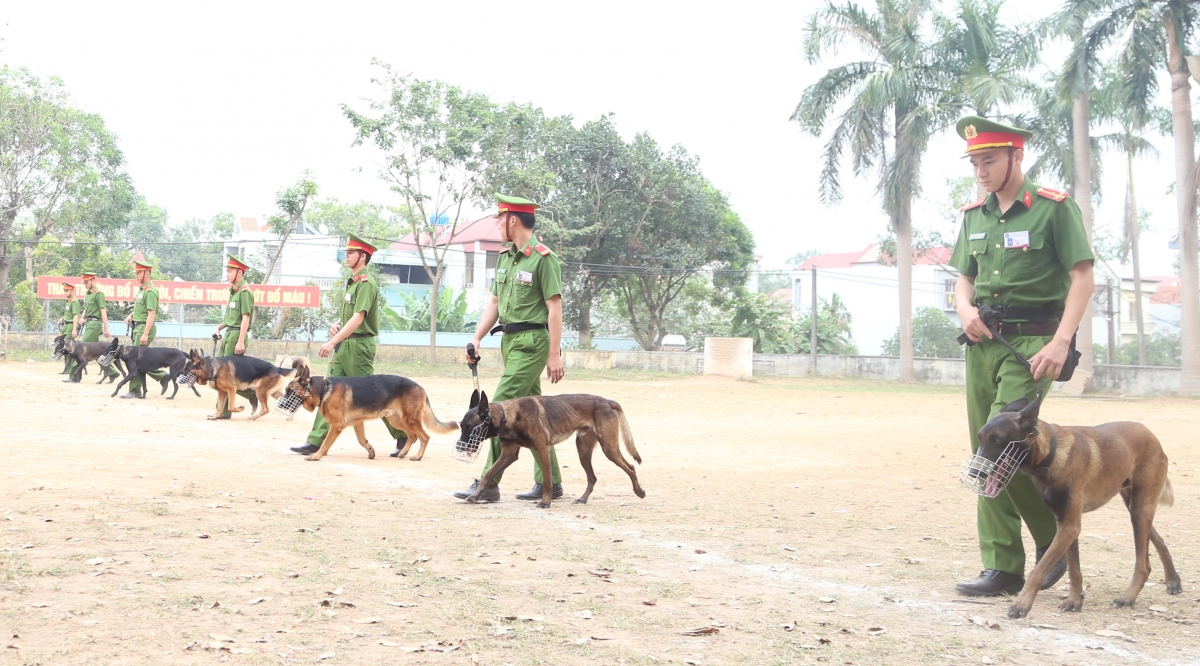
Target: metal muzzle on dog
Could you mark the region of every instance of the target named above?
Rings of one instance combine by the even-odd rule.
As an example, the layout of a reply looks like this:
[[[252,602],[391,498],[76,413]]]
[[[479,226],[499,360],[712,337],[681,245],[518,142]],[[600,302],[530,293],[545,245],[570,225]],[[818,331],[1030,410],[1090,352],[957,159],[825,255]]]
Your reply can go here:
[[[113,350],[102,355],[98,358],[96,362],[102,366],[106,367],[112,364],[118,354],[118,350]]]
[[[187,387],[193,386],[196,382],[198,378],[193,371],[190,371],[185,374],[179,374],[176,380],[177,384]]]
[[[489,432],[491,428],[490,420],[485,420],[471,430],[468,437],[465,441],[461,439],[456,442],[455,449],[452,455],[453,458],[464,462],[471,462],[475,460],[480,451],[482,443],[485,439],[489,439]]]
[[[302,394],[294,392],[288,392],[277,401],[277,409],[288,414],[293,414],[297,412],[303,404],[307,391]]]
[[[960,483],[969,490],[984,497],[995,498],[1006,488],[1018,470],[1020,465],[1029,454],[1029,447],[1022,441],[1013,441],[1008,444],[995,461],[990,460],[975,453],[967,461],[960,475]]]
[[[66,354],[65,347],[61,346],[56,346],[52,355],[52,360],[56,361],[61,358]]]

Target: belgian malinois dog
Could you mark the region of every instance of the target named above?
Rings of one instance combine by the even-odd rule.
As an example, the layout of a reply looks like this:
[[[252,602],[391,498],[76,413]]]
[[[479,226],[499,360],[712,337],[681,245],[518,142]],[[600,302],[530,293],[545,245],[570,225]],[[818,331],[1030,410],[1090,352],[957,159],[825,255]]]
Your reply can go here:
[[[420,452],[410,460],[418,461],[422,459],[430,438],[429,431],[439,434],[452,432],[458,427],[457,423],[440,421],[434,414],[425,390],[410,379],[392,375],[373,375],[357,377],[333,377],[311,376],[309,368],[306,364],[297,371],[294,378],[287,386],[287,396],[297,395],[301,397],[303,407],[309,411],[318,411],[331,427],[318,451],[305,458],[310,461],[318,461],[327,454],[332,444],[345,428],[352,426],[359,442],[367,450],[369,459],[374,459],[375,451],[366,438],[363,424],[367,419],[385,418],[392,426],[408,435],[408,441],[397,457],[404,458],[417,438],[421,441]]]
[[[291,368],[285,368],[257,358],[241,355],[218,357],[206,357],[197,349],[191,349],[184,372],[190,372],[195,376],[197,385],[211,385],[218,394],[216,412],[207,420],[220,420],[227,404],[231,412],[242,412],[244,407],[233,407],[238,390],[255,390],[256,401],[252,401],[252,414],[248,420],[257,420],[269,412],[269,397],[277,398],[283,395],[289,382],[298,368],[307,367],[308,361],[305,357],[293,357]]]
[[[1045,554],[1032,571],[1007,613],[1010,618],[1026,617],[1049,570],[1066,554],[1071,588],[1068,597],[1059,607],[1061,611],[1080,612],[1084,597],[1078,545],[1082,514],[1100,508],[1119,492],[1131,514],[1135,548],[1135,566],[1132,580],[1124,595],[1114,600],[1114,607],[1132,607],[1151,572],[1148,548],[1152,541],[1163,564],[1167,594],[1181,594],[1181,583],[1166,544],[1152,525],[1157,505],[1173,505],[1173,492],[1167,476],[1169,462],[1157,438],[1144,425],[1133,422],[1112,422],[1093,427],[1059,426],[1038,420],[1043,394],[1039,391],[1033,403],[1024,398],[1008,405],[980,430],[978,455],[995,461],[1009,442],[1028,448],[1019,470],[1030,475],[1043,501],[1056,516],[1057,534]]]
[[[489,404],[486,393],[476,392],[472,396],[470,408],[461,421],[460,441],[466,442],[472,439],[499,437],[502,448],[501,456],[483,476],[474,495],[466,500],[474,504],[488,486],[491,479],[516,460],[522,447],[531,449],[540,457],[542,470],[548,474],[551,468],[549,448],[575,434],[580,462],[587,475],[588,485],[584,494],[574,502],[583,504],[587,502],[597,480],[591,462],[594,447],[598,442],[607,457],[630,476],[636,496],[643,499],[646,493],[639,484],[635,469],[621,454],[620,445],[623,440],[627,451],[637,463],[641,463],[628,422],[619,403],[598,396],[582,394],[524,397]],[[547,508],[551,505],[553,485],[548,479],[543,485],[543,496],[537,507]]]

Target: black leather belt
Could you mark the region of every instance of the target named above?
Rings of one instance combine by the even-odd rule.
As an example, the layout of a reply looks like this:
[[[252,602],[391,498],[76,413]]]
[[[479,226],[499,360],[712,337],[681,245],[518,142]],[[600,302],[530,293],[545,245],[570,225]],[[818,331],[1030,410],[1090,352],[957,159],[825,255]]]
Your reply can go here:
[[[375,337],[375,334],[361,333],[353,333],[348,336],[349,339]]]
[[[1000,325],[1000,331],[1002,335],[1009,336],[1031,335],[1040,336],[1052,336],[1056,334],[1060,323],[1056,321],[1045,321],[1047,322],[1022,323],[1012,324],[1006,323]]]
[[[1051,319],[1060,319],[1063,313],[1061,309],[1050,307],[1031,308],[1027,307],[1017,307],[998,305],[981,306],[976,302],[976,307],[989,307],[1004,320],[1024,320],[1041,323]]]
[[[502,332],[508,334],[516,333],[529,330],[548,329],[548,325],[544,323],[539,324],[535,323],[511,323],[509,324],[500,324],[491,329],[489,335],[493,335],[498,332]]]
[[[96,321],[100,321],[100,317],[94,316],[88,316],[90,317],[85,317],[85,322]]]

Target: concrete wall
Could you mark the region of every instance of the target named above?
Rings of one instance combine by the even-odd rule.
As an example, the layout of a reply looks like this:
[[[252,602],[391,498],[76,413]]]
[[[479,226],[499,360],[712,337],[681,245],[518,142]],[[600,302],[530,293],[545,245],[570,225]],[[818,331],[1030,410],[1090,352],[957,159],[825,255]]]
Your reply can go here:
[[[704,354],[700,352],[590,351],[567,350],[563,352],[565,367],[599,370],[624,369],[694,375],[704,373]],[[1164,395],[1179,392],[1180,368],[1095,365],[1094,383],[1096,392],[1134,396]],[[817,362],[819,376],[894,381],[899,377],[899,359],[894,357],[864,356],[832,356],[820,355]],[[918,380],[928,385],[965,386],[965,361],[960,359],[915,359],[915,368]],[[811,357],[807,355],[778,355],[754,354],[753,371],[756,377],[776,376],[799,377],[811,376]],[[280,355],[307,355],[315,359],[319,343],[309,345],[302,341],[253,340],[250,354],[271,360]],[[393,361],[427,361],[428,346],[380,344],[377,349],[377,358]],[[46,350],[42,334],[10,333],[8,343],[11,350]],[[438,363],[458,363],[463,361],[463,347],[438,347]],[[212,347],[211,338],[184,338],[182,349],[199,348],[207,353]],[[486,364],[499,366],[501,362],[499,349],[485,347],[480,353]],[[176,338],[157,338],[154,345],[178,347]]]

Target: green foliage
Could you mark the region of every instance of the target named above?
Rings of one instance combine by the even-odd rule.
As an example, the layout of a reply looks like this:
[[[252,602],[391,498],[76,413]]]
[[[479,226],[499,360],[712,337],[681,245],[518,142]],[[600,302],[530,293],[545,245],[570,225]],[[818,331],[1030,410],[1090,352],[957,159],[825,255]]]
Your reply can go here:
[[[446,288],[441,291],[438,303],[438,330],[457,332],[470,332],[474,331],[473,324],[468,327],[468,305],[465,291],[456,292],[450,288]],[[418,331],[430,331],[430,307],[428,298],[418,298],[404,291],[400,293],[405,302],[398,312],[387,309],[396,317],[393,328],[397,330]]]
[[[785,271],[779,271],[777,272],[763,272],[759,274],[758,283],[758,293],[763,294],[768,294],[783,288],[790,288],[792,285],[792,278],[790,273]]]
[[[342,236],[353,233],[367,239],[399,239],[406,231],[407,223],[404,211],[390,209],[385,206],[364,201],[356,203],[343,203],[334,197],[328,200],[313,203],[305,214],[303,221],[312,228],[327,228],[329,235]]]
[[[829,300],[819,298],[817,312],[817,354],[846,355],[858,355],[858,350],[852,341],[851,322],[851,314],[835,292]],[[795,346],[795,353],[806,354],[811,353],[811,337],[812,315],[811,310],[794,319],[792,329]]]
[[[942,310],[934,307],[919,307],[913,317],[913,338],[914,356],[926,358],[947,358],[952,359],[964,357],[964,347],[958,344],[957,339],[961,331]],[[900,333],[898,328],[894,335],[883,344],[883,355],[898,356],[900,347],[899,338]]]
[[[754,339],[754,351],[758,353],[777,354],[794,353],[797,347],[791,319],[791,308],[788,302],[777,298],[759,293],[744,293],[736,302],[731,327],[731,336],[736,337],[748,337]]]
[[[1152,335],[1146,337],[1147,365],[1152,366],[1175,367],[1181,367],[1181,343],[1179,335],[1161,332],[1157,332]],[[1133,340],[1117,346],[1115,360],[1117,365],[1137,365],[1139,353],[1137,341]],[[1093,348],[1093,359],[1096,364],[1108,364],[1108,345],[1095,344]]]
[[[678,334],[685,337],[687,351],[700,351],[704,349],[705,337],[729,337],[731,324],[733,301],[726,293],[715,289],[704,278],[696,277],[690,280],[677,297],[670,305],[665,316],[665,327],[669,334]],[[620,330],[612,332],[618,335],[628,335],[628,325],[622,318],[623,313],[617,312],[614,318],[624,327]],[[615,297],[610,297],[609,301],[616,301]]]
[[[22,281],[15,286],[14,291],[15,298],[14,319],[13,327],[17,330],[36,331],[42,331],[47,323],[43,307],[36,297],[36,288],[31,286],[30,281]]]

